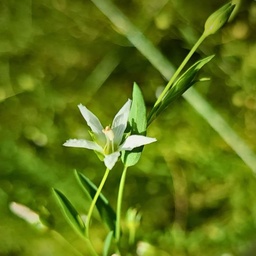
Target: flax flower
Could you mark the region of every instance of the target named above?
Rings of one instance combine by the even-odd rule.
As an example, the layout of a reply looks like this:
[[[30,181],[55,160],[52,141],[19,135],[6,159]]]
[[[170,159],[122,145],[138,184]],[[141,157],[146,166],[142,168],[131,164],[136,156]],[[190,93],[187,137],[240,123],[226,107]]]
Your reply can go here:
[[[156,139],[148,137],[141,135],[131,135],[125,138],[124,139],[124,134],[127,124],[132,100],[128,100],[124,105],[119,111],[114,118],[111,126],[107,126],[104,128],[98,118],[90,111],[86,107],[81,104],[78,107],[87,124],[91,129],[90,133],[93,141],[82,139],[70,139],[65,142],[63,146],[72,147],[84,148],[94,150],[97,154],[101,156],[105,164],[108,169],[112,169],[117,161],[120,155],[120,151],[130,151],[133,149],[156,141]]]

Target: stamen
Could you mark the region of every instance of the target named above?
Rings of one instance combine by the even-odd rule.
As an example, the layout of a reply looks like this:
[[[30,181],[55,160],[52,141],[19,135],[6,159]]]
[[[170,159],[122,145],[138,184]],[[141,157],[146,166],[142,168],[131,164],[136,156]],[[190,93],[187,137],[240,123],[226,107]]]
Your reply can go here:
[[[113,131],[110,126],[106,126],[106,128],[102,130],[102,131],[109,140],[112,141],[114,140],[114,135]]]
[[[107,140],[106,144],[104,148],[104,153],[107,154],[113,153],[115,149],[114,148],[114,133],[110,126],[106,126],[102,131],[105,135]]]

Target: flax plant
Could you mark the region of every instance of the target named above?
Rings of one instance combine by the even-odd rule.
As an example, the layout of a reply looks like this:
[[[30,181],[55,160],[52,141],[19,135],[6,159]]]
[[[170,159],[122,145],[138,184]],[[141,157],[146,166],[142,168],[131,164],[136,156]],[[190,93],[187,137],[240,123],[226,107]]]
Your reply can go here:
[[[105,164],[106,170],[98,187],[83,174],[79,172],[75,171],[75,176],[79,184],[83,191],[90,195],[92,201],[85,221],[65,195],[57,189],[53,189],[55,195],[66,217],[76,231],[84,238],[87,243],[92,255],[100,255],[97,251],[90,240],[90,225],[95,207],[96,207],[103,221],[108,225],[109,232],[106,238],[102,255],[122,255],[123,250],[120,240],[122,235],[121,218],[124,187],[128,168],[134,166],[139,160],[143,151],[143,146],[156,142],[156,139],[146,136],[149,125],[161,114],[167,109],[169,105],[183,94],[187,90],[196,83],[205,80],[198,78],[198,74],[202,67],[212,60],[213,56],[208,56],[198,61],[181,74],[192,55],[206,38],[220,30],[228,20],[235,6],[230,3],[228,3],[215,12],[206,20],[204,30],[201,36],[176,71],[156,101],[148,116],[142,93],[138,85],[134,83],[132,96],[132,100],[128,99],[115,116],[112,123],[104,127],[97,117],[83,105],[79,103],[78,107],[87,124],[90,129],[91,140],[79,139],[70,139],[65,142],[63,146],[70,147],[75,147],[93,150],[101,161]],[[114,175],[113,170],[118,159],[123,162],[123,169],[119,186],[115,212],[102,192],[105,184],[110,173]],[[127,220],[129,232],[129,238],[128,245],[133,246],[135,242],[136,229],[139,227],[141,216],[136,210],[129,210],[127,214]],[[115,254],[110,254],[111,247],[114,243]]]

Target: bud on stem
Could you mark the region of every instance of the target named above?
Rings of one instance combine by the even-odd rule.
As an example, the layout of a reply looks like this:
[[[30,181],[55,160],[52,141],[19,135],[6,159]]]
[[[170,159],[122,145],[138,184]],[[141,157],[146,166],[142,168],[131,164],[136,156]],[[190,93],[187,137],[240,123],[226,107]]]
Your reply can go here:
[[[235,7],[235,5],[230,3],[227,4],[223,6],[219,9],[209,16],[205,23],[205,25],[204,36],[206,37],[217,32],[218,30],[222,28],[229,19],[233,10]]]

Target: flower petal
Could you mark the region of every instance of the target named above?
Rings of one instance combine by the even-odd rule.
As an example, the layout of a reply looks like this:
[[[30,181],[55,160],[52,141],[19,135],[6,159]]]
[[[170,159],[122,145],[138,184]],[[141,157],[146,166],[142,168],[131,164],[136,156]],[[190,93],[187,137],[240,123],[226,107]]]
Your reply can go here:
[[[131,104],[132,101],[129,98],[128,100],[115,116],[112,124],[112,128],[115,136],[114,140],[114,144],[118,146],[121,142],[123,135],[124,132],[126,128],[129,116],[129,115]]]
[[[105,138],[105,135],[102,133],[103,127],[101,123],[97,117],[90,111],[84,106],[81,104],[79,104],[78,107],[82,115],[86,121],[88,126],[90,127],[92,131],[97,137],[100,141],[101,142],[103,142]]]
[[[111,154],[105,156],[104,161],[106,167],[110,170],[112,169],[117,161],[119,156],[120,156],[120,152],[115,152]]]
[[[72,147],[85,148],[97,151],[103,153],[103,151],[102,147],[101,147],[96,143],[91,141],[80,139],[70,139],[66,141],[63,145],[68,147]]]
[[[154,138],[148,137],[141,135],[130,135],[119,148],[119,150],[126,150],[130,151],[134,148],[139,147],[143,145],[149,144],[154,142],[157,140]]]

